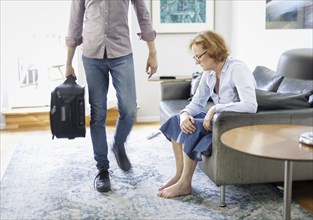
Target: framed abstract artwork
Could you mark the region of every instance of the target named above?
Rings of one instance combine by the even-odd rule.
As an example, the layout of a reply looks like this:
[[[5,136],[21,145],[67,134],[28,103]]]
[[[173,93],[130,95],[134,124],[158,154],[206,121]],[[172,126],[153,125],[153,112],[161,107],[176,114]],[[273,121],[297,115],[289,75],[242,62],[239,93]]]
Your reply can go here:
[[[286,1],[280,0],[266,0],[266,29],[313,29],[313,0],[290,0]]]
[[[153,25],[157,33],[193,33],[209,29],[214,29],[214,0],[151,0],[152,12],[152,19]]]

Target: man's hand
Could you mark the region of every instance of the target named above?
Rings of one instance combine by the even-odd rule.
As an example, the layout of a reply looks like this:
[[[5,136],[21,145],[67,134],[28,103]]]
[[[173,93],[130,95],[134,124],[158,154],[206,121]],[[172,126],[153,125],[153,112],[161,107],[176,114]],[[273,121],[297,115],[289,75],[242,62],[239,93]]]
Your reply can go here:
[[[154,41],[147,41],[147,45],[149,50],[149,55],[147,61],[146,68],[145,72],[148,74],[148,78],[149,78],[154,74],[157,72],[158,64],[157,58],[157,54]]]
[[[73,67],[71,66],[73,65],[67,65],[66,68],[66,78],[71,75],[75,78],[76,78],[76,75]]]
[[[72,47],[68,46],[67,49],[67,53],[66,70],[66,78],[71,75],[75,77],[76,78],[75,72],[73,67],[72,66],[72,61],[75,53],[76,47]]]
[[[158,63],[157,60],[156,52],[151,52],[153,53],[149,53],[149,55],[146,66],[146,72],[149,76],[147,77],[149,78],[154,74],[157,72]]]
[[[180,115],[180,127],[182,132],[187,134],[191,134],[191,133],[195,132],[196,128],[194,125],[194,118],[191,116],[190,116],[185,112]]]

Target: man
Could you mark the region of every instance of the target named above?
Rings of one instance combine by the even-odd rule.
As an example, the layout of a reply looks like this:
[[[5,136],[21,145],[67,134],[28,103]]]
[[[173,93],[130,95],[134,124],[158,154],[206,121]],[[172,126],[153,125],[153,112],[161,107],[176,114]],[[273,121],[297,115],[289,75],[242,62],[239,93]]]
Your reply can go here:
[[[156,36],[156,32],[152,27],[149,13],[143,0],[72,0],[68,34],[65,41],[68,49],[66,69],[66,76],[75,75],[72,62],[76,47],[82,43],[83,53],[82,58],[87,80],[89,96],[89,101],[91,108],[91,117],[90,126],[94,155],[99,172],[95,179],[95,188],[100,192],[105,192],[110,191],[109,162],[107,156],[108,152],[108,148],[105,123],[107,110],[107,95],[109,83],[109,74],[111,74],[112,79],[117,95],[119,116],[116,127],[112,149],[120,168],[125,171],[129,171],[132,166],[126,154],[124,144],[130,132],[135,119],[136,111],[136,95],[134,69],[132,50],[129,33],[128,18],[129,3],[131,2],[136,13],[138,22],[141,30],[138,34],[142,40],[146,41],[149,51],[146,67],[146,72],[150,78],[157,70],[157,61],[156,50],[154,42]]]

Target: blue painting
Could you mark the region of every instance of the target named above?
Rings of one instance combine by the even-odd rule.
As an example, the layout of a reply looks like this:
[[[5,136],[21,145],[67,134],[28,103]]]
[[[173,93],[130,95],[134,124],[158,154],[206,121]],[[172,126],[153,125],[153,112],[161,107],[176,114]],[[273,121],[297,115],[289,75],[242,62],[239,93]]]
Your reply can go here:
[[[182,23],[195,23],[193,24],[200,23],[206,23],[206,0],[160,0],[160,23],[166,24],[167,23],[177,24]]]

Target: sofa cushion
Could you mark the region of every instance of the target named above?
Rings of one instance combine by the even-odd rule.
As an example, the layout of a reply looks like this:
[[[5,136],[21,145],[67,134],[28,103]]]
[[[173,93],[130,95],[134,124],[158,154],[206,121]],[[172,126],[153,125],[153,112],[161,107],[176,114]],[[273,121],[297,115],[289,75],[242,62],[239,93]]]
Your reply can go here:
[[[311,108],[312,106],[313,108],[313,94],[309,96],[308,102]]]
[[[168,81],[161,82],[161,100],[173,100],[180,99],[187,100],[190,96],[190,80],[176,81],[170,81],[172,80]]]
[[[199,86],[200,81],[203,74],[203,72],[196,72],[192,74],[191,86],[190,91],[190,98],[188,98],[188,101],[191,101]],[[212,101],[212,100],[211,96],[208,100],[208,101]]]
[[[190,101],[191,99],[196,92],[196,91],[198,88],[203,72],[194,72],[192,75],[191,85],[190,92]]]
[[[303,94],[283,93],[277,93],[268,91],[258,90],[257,88],[256,92],[256,96],[258,105],[258,111],[261,110],[267,110],[288,109],[295,109],[308,108],[310,107],[309,100],[310,93]]]
[[[304,93],[313,93],[313,80],[309,80],[295,79],[287,77],[285,77],[279,86],[277,92],[282,93],[295,93],[299,94]]]
[[[275,71],[263,66],[257,66],[253,72],[253,74],[255,78],[257,86],[257,89],[267,91],[271,91],[276,92],[278,87],[281,82],[283,78],[283,76],[279,75],[276,74]]]
[[[187,105],[189,104],[189,101],[187,100],[165,100],[160,102],[160,109],[162,112],[162,114],[164,114],[168,117],[169,117],[178,113]]]

